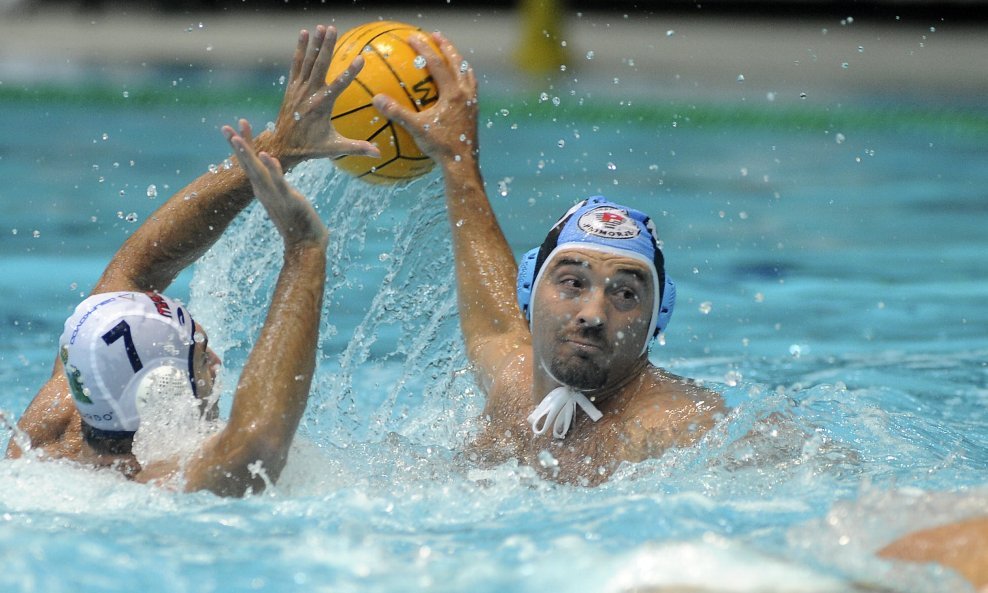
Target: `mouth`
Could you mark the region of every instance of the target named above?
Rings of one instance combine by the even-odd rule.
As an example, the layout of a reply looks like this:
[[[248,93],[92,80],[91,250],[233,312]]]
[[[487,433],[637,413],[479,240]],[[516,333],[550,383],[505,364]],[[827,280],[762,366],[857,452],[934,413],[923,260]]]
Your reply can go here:
[[[580,337],[564,338],[564,343],[576,349],[577,351],[589,353],[599,352],[603,352],[604,348],[604,343]]]

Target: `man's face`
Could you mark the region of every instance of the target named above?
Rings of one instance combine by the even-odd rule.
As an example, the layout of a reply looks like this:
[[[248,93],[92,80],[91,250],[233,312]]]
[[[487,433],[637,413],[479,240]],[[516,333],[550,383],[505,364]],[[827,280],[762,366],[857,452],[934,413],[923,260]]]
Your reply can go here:
[[[548,262],[533,296],[533,346],[537,357],[559,381],[582,391],[599,389],[625,378],[643,354],[655,296],[651,270],[645,263],[630,257],[575,247],[559,252]]]
[[[212,401],[211,397],[217,374],[222,363],[221,359],[208,345],[208,337],[203,327],[196,322],[194,335],[193,374],[196,385],[196,396],[209,407],[203,411],[208,418],[216,417],[218,408],[215,401]]]

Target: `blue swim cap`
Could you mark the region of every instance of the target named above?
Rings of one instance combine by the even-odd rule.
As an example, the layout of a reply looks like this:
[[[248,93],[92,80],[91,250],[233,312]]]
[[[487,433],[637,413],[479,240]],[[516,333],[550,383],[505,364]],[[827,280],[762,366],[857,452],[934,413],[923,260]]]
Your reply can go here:
[[[556,252],[566,247],[579,247],[626,255],[644,262],[652,269],[655,283],[654,293],[659,296],[654,305],[650,325],[653,339],[667,327],[674,309],[676,293],[674,282],[665,274],[663,254],[658,244],[655,228],[650,218],[642,212],[611,202],[600,196],[595,196],[574,205],[554,225],[540,247],[531,249],[524,255],[520,264],[516,288],[520,308],[527,319],[531,320],[531,298],[543,268]]]

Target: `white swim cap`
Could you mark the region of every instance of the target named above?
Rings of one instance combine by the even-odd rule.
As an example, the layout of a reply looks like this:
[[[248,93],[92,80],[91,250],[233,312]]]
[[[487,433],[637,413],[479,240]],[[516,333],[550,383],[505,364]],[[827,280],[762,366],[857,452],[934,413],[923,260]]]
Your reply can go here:
[[[163,389],[174,395],[195,395],[193,368],[194,337],[195,323],[181,304],[158,294],[137,292],[113,292],[92,295],[77,306],[72,316],[67,319],[60,340],[60,355],[75,403],[85,423],[101,431],[132,433],[139,427],[141,406],[154,391],[158,397]]]

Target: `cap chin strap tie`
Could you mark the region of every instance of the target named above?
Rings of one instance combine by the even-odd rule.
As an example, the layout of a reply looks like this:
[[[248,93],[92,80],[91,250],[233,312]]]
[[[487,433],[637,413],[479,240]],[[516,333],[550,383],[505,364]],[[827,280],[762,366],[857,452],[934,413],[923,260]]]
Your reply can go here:
[[[575,416],[577,404],[594,422],[598,421],[603,415],[584,394],[564,385],[549,392],[527,419],[536,435],[542,435],[551,425],[553,437],[560,439],[564,438],[570,427]]]

